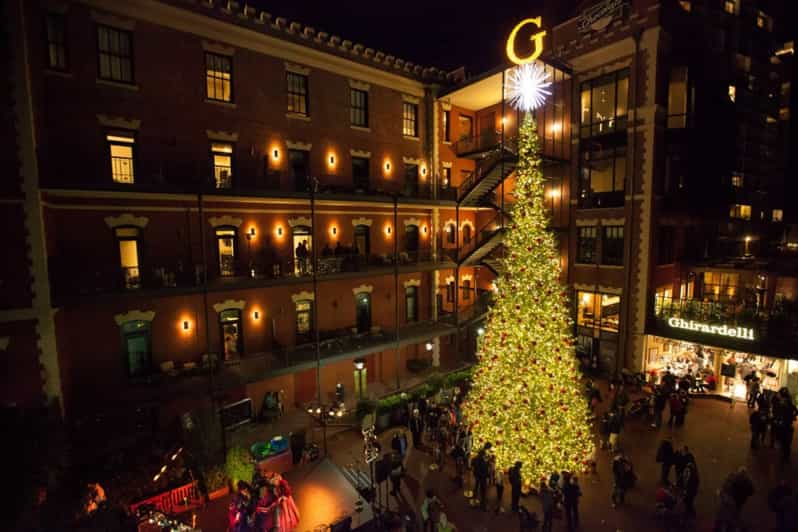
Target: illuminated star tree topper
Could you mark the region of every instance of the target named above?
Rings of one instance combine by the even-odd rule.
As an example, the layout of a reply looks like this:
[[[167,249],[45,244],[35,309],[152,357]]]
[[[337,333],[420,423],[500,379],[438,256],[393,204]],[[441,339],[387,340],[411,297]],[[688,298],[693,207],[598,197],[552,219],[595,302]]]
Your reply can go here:
[[[506,83],[506,92],[510,105],[522,111],[531,111],[541,106],[545,101],[546,97],[551,95],[550,87],[552,82],[548,81],[549,74],[536,63],[529,63],[520,65],[510,70]]]

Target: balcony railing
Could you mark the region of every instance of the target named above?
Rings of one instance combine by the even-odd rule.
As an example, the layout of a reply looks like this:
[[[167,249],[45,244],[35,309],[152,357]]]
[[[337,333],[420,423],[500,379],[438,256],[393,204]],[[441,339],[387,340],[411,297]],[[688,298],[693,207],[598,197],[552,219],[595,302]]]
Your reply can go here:
[[[578,204],[579,208],[604,208],[623,207],[625,202],[624,191],[600,192],[594,192],[584,189],[580,193],[578,200]]]
[[[491,131],[493,130],[485,130],[479,135],[465,136],[459,139],[454,145],[455,151],[459,157],[464,155],[476,153],[496,148],[502,141],[501,130]]]

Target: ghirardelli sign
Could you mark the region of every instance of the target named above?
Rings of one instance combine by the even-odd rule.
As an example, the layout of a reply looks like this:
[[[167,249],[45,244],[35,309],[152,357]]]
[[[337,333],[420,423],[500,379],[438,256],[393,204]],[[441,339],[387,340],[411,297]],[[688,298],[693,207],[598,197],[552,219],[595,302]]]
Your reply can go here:
[[[605,29],[614,19],[623,15],[625,9],[628,5],[628,0],[604,0],[584,10],[577,19],[577,30],[581,32],[596,31]]]

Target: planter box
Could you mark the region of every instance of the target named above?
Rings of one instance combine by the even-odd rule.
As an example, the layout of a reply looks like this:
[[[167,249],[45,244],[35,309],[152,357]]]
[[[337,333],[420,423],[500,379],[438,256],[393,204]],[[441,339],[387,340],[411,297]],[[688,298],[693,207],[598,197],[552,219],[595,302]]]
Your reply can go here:
[[[229,486],[225,486],[221,488],[211,492],[208,495],[210,500],[214,500],[226,497],[230,491]]]

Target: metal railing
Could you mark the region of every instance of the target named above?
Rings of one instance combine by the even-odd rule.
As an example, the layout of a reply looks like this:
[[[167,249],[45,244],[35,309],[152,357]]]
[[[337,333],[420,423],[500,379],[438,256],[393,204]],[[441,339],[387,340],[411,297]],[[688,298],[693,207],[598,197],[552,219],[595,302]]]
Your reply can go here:
[[[515,158],[517,150],[515,138],[506,139],[503,146],[495,146],[490,149],[490,153],[476,164],[475,170],[469,173],[461,182],[457,190],[457,195],[458,201],[465,197],[469,193],[481,182],[484,177],[488,176],[498,163],[499,165],[503,159],[510,160]]]

